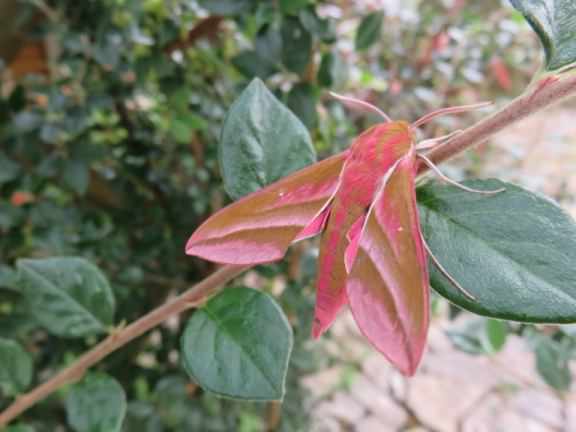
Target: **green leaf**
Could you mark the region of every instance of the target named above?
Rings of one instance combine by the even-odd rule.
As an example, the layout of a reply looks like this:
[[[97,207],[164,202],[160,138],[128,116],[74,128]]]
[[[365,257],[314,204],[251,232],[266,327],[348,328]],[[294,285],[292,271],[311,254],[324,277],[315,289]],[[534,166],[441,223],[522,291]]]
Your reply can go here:
[[[455,348],[466,353],[473,355],[480,355],[487,354],[486,348],[480,335],[479,329],[480,321],[471,321],[464,330],[450,330],[445,333]]]
[[[330,44],[336,42],[336,31],[334,21],[330,19],[323,19],[318,16],[314,7],[309,7],[299,11],[299,17],[302,24],[310,33],[316,36],[325,43]]]
[[[63,337],[82,337],[102,333],[113,323],[115,303],[112,291],[107,280],[97,267],[83,259],[74,257],[64,257],[62,258],[32,259],[23,259],[18,261],[17,266],[19,273],[19,284],[29,306],[31,312],[38,321],[42,325],[51,333]]]
[[[122,386],[114,379],[104,374],[89,374],[82,382],[73,386],[66,399],[66,411],[68,424],[77,432],[120,432],[127,410],[126,396]]]
[[[18,279],[16,271],[12,268],[8,266],[0,264],[0,288],[5,288],[17,291],[18,287],[17,288],[17,283]]]
[[[498,320],[488,319],[485,324],[486,336],[488,344],[489,344],[490,352],[499,352],[504,346],[506,342],[508,331],[507,325],[504,321]]]
[[[245,77],[252,78],[257,77],[262,79],[266,79],[277,71],[276,66],[268,59],[261,56],[259,52],[252,50],[246,50],[233,57],[231,61],[234,65]]]
[[[190,415],[190,410],[189,393],[188,389],[189,381],[185,375],[169,375],[162,378],[156,385],[153,391],[154,399],[157,408],[164,418],[168,418],[173,423],[184,422],[186,417]]]
[[[6,155],[0,154],[0,185],[7,182],[15,179],[18,175],[20,171],[20,168],[18,164],[5,156]]]
[[[298,117],[303,122],[307,128],[311,129],[315,128],[318,122],[318,115],[316,110],[317,96],[316,88],[310,84],[304,83],[299,83],[292,88],[288,95],[287,105]]]
[[[312,58],[312,37],[310,33],[302,24],[298,18],[290,17],[286,17],[283,22],[281,31],[283,44],[282,47],[282,53],[283,63],[289,70],[298,74],[302,74],[306,69]]]
[[[376,42],[377,42],[381,35],[384,16],[383,12],[380,11],[371,13],[363,18],[359,26],[356,34],[355,43],[356,50],[361,51],[368,49]]]
[[[233,198],[237,198],[271,183],[288,174],[314,162],[316,158],[309,134],[305,127],[291,111],[278,101],[259,79],[254,79],[231,107],[224,123],[219,149],[219,160],[226,190]]]
[[[207,128],[206,122],[200,117],[190,112],[186,112],[175,116],[171,119],[169,131],[177,143],[188,145],[191,141],[195,130],[201,130]]]
[[[522,13],[538,35],[545,50],[545,66],[547,71],[553,71],[576,62],[576,2],[572,0],[511,0],[513,6]]]
[[[506,188],[505,192],[489,196],[466,192],[452,186],[427,185],[418,189],[418,198],[422,225],[425,236],[434,254],[445,268],[461,285],[475,296],[475,300],[468,298],[455,288],[446,278],[431,265],[431,286],[443,296],[460,307],[478,314],[497,318],[527,322],[567,323],[576,321],[576,274],[574,267],[576,260],[576,226],[572,218],[552,201],[514,185],[494,180],[464,182],[469,186],[480,189],[491,190]]]
[[[30,384],[33,372],[33,364],[31,356],[17,343],[11,340],[5,339],[0,339],[0,387],[7,396],[14,396],[25,391]]]
[[[302,9],[307,6],[310,2],[310,0],[279,0],[280,10],[281,8],[282,13],[287,14],[295,14]]]
[[[343,87],[348,79],[348,70],[341,56],[336,52],[333,53],[329,52],[323,55],[318,72],[318,83],[322,86],[335,89]]]
[[[569,354],[565,348],[561,343],[543,335],[538,335],[534,352],[536,357],[536,369],[540,375],[548,385],[559,391],[569,391],[572,380],[571,372],[569,366]]]
[[[85,162],[78,160],[70,160],[65,163],[63,174],[63,179],[64,183],[76,193],[81,196],[85,194],[88,188],[90,176],[89,171],[89,166]]]
[[[11,426],[10,426],[3,432],[35,432],[35,429],[31,426],[23,424],[16,424]]]
[[[221,15],[238,15],[249,11],[253,7],[256,2],[255,0],[198,0],[199,4],[204,8],[210,12],[214,14]]]
[[[268,65],[276,70],[276,65],[280,64],[282,53],[282,40],[280,30],[274,25],[266,25],[260,30],[256,36],[254,44],[255,44],[255,49],[261,61],[266,61]]]
[[[277,400],[283,398],[287,368],[293,341],[291,328],[281,309],[271,297],[258,291],[246,288],[229,288],[207,303],[205,307],[195,313],[190,320],[182,337],[181,346],[184,367],[193,379],[207,390],[226,397],[256,400]]]
[[[462,330],[451,330],[446,332],[447,336],[455,347],[460,350],[469,354],[476,355],[489,355],[499,352],[503,347],[505,343],[507,335],[507,329],[506,325],[503,321],[481,318],[467,322]]]

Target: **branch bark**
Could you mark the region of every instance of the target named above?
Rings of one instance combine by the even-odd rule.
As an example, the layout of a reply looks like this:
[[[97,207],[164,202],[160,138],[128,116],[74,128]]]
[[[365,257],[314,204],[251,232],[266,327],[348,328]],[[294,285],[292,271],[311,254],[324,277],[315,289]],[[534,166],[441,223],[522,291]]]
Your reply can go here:
[[[0,416],[0,427],[5,426],[26,410],[66,384],[76,381],[84,375],[85,371],[119,348],[157,326],[170,317],[179,314],[204,302],[209,297],[220,291],[228,282],[251,266],[224,266],[207,278],[165,305],[161,306],[128,326],[115,332],[81,357],[76,362],[30,392],[16,399]],[[538,80],[522,95],[514,100],[501,110],[474,125],[452,139],[432,150],[427,156],[436,163],[445,161],[466,149],[483,142],[506,127],[538,111],[576,94],[576,73],[569,73],[545,76]],[[424,172],[426,168],[423,164],[419,171]]]
[[[569,71],[559,75],[546,75],[532,84],[523,94],[512,101],[499,111],[487,117],[446,142],[438,146],[428,153],[428,157],[436,164],[443,162],[471,147],[481,143],[510,125],[519,121],[538,111],[548,107],[576,94],[576,73]],[[427,169],[421,166],[421,172]]]
[[[161,306],[124,328],[114,331],[110,336],[79,358],[76,362],[30,392],[16,399],[0,416],[0,428],[6,425],[37,402],[42,400],[58,389],[67,384],[81,379],[85,371],[119,348],[159,325],[171,316],[177,315],[204,302],[209,297],[217,292],[231,280],[249,268],[248,266],[230,266],[222,267],[211,275],[173,300]]]

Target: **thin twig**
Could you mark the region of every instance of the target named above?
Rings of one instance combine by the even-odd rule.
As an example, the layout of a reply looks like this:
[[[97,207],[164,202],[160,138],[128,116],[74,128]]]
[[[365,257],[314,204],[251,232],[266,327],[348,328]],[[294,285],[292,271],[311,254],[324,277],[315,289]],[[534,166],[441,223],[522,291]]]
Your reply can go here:
[[[499,111],[486,118],[447,141],[437,146],[427,154],[428,158],[437,165],[455,156],[464,150],[482,143],[505,128],[525,118],[534,113],[564,100],[576,94],[576,74],[569,71],[561,75],[545,76],[528,88],[526,92],[511,102]],[[427,167],[421,163],[420,172],[426,171]]]
[[[214,273],[173,300],[161,306],[124,328],[116,331],[92,349],[79,358],[76,362],[30,392],[19,397],[0,415],[0,428],[6,425],[34,404],[44,399],[52,393],[63,386],[81,379],[85,371],[119,348],[157,326],[170,317],[177,315],[204,302],[209,297],[222,289],[225,284],[249,268],[248,266],[233,266],[229,265],[221,268]]]
[[[158,308],[126,327],[116,332],[79,358],[76,362],[30,392],[20,397],[0,415],[0,427],[5,426],[23,412],[61,387],[82,377],[85,371],[119,348],[157,326],[165,320],[201,303],[208,297],[220,291],[226,283],[249,268],[249,266],[225,266],[172,301]],[[438,164],[475,145],[483,142],[506,127],[526,117],[531,114],[576,94],[576,74],[569,72],[560,76],[551,76],[540,79],[525,93],[498,112],[474,125],[446,142],[437,146],[427,155],[434,163]],[[423,162],[418,169],[420,173],[426,171],[427,167]]]

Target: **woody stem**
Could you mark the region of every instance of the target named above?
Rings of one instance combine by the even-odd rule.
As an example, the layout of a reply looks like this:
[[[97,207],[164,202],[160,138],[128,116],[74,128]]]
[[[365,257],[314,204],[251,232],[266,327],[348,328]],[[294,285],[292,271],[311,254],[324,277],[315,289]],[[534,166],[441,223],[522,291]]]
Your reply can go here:
[[[467,149],[483,142],[510,125],[529,116],[533,113],[539,111],[576,94],[576,74],[569,72],[563,75],[545,77],[535,82],[520,96],[508,104],[502,109],[489,116],[463,131],[459,134],[439,145],[429,152],[427,156],[433,163],[438,164],[447,160]],[[422,163],[419,168],[420,174],[429,168]]]
[[[201,304],[209,297],[221,290],[228,282],[249,268],[248,266],[238,266],[228,265],[222,267],[208,277],[174,299],[159,307],[124,328],[112,332],[112,334],[83,355],[71,365],[31,391],[17,398],[4,412],[0,413],[0,430],[23,412],[55,391],[64,386],[80,379],[88,369],[121,347],[159,325],[169,318]]]
[[[228,282],[249,268],[248,266],[224,266],[213,274],[171,301],[157,308],[126,327],[118,330],[90,350],[69,366],[30,392],[17,398],[4,412],[0,413],[0,428],[6,425],[32,406],[65,385],[80,379],[85,371],[124,345],[159,325],[169,318],[201,304],[209,297],[221,291]],[[531,114],[576,94],[576,74],[566,74],[562,76],[543,78],[532,86],[522,95],[514,100],[500,111],[488,117],[449,140],[435,147],[427,156],[436,164],[447,160],[468,148],[485,141],[490,137],[511,124],[524,118]],[[419,166],[420,173],[428,169],[424,163]]]

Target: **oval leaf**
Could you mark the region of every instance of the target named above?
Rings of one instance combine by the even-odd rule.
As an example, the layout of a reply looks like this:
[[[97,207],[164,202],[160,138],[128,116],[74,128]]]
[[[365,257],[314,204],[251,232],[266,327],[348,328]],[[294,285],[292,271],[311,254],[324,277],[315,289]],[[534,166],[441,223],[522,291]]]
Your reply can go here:
[[[281,400],[284,393],[284,385],[292,343],[292,333],[291,328],[281,309],[270,296],[249,288],[228,288],[221,294],[208,302],[205,307],[195,313],[190,320],[182,337],[181,344],[184,367],[191,377],[207,390],[226,397],[256,400]]]
[[[497,352],[501,351],[505,344],[507,339],[508,331],[507,325],[504,321],[498,320],[488,319],[485,324],[486,336],[489,347],[489,352]]]
[[[309,84],[301,83],[294,86],[289,93],[287,101],[288,106],[306,126],[307,128],[311,129],[315,128],[318,122],[318,115],[316,110],[317,96],[317,91],[315,87]]]
[[[107,280],[97,267],[83,259],[72,257],[36,259],[23,259],[18,261],[19,284],[29,306],[31,312],[41,325],[53,334],[63,337],[81,337],[104,332],[113,322],[115,303],[112,291]]]
[[[359,26],[356,34],[355,45],[356,49],[360,51],[365,50],[372,46],[380,38],[384,16],[382,12],[373,12],[363,18]]]
[[[570,346],[542,334],[531,335],[530,341],[533,346],[536,363],[536,368],[539,374],[545,382],[553,388],[561,392],[565,392],[570,389],[572,382],[572,374],[570,368],[570,359],[571,357]]]
[[[114,379],[108,376],[100,374],[90,374],[80,383],[73,386],[66,399],[66,411],[68,424],[77,432],[120,432],[127,410],[126,394],[120,384]]]
[[[276,98],[265,86],[260,79],[254,79],[235,102],[230,109],[224,124],[219,150],[220,164],[226,190],[234,198],[238,198],[248,193],[253,192],[315,161],[316,157],[309,134],[305,127],[292,112],[281,103]]]
[[[18,175],[20,171],[20,168],[18,164],[4,155],[0,153],[0,185],[15,179]]]
[[[10,426],[3,432],[35,432],[36,430],[31,426],[23,424],[16,424],[11,426]]]
[[[256,0],[199,0],[199,4],[210,12],[214,14],[221,15],[236,15],[247,12],[254,6]]]
[[[545,50],[546,64],[546,70],[551,71],[559,69],[572,63],[576,62],[576,2],[573,0],[511,0],[513,6],[521,12],[525,17],[539,37]]]
[[[13,396],[23,392],[29,385],[32,379],[33,367],[32,357],[17,343],[13,341],[5,339],[0,339],[0,387],[7,396]]]
[[[287,69],[298,74],[303,74],[306,70],[308,65],[312,59],[313,38],[309,31],[303,25],[299,19],[295,17],[285,17],[283,21],[281,30],[282,42],[282,60]]]
[[[466,192],[451,186],[427,185],[419,189],[418,195],[421,218],[424,234],[434,254],[446,269],[461,285],[475,296],[477,300],[472,300],[465,296],[431,265],[431,284],[440,294],[460,307],[481,315],[524,322],[565,323],[576,322],[576,226],[571,217],[551,201],[514,185],[494,180],[465,182],[469,186],[479,189],[490,190],[506,188],[505,192],[490,196]]]

